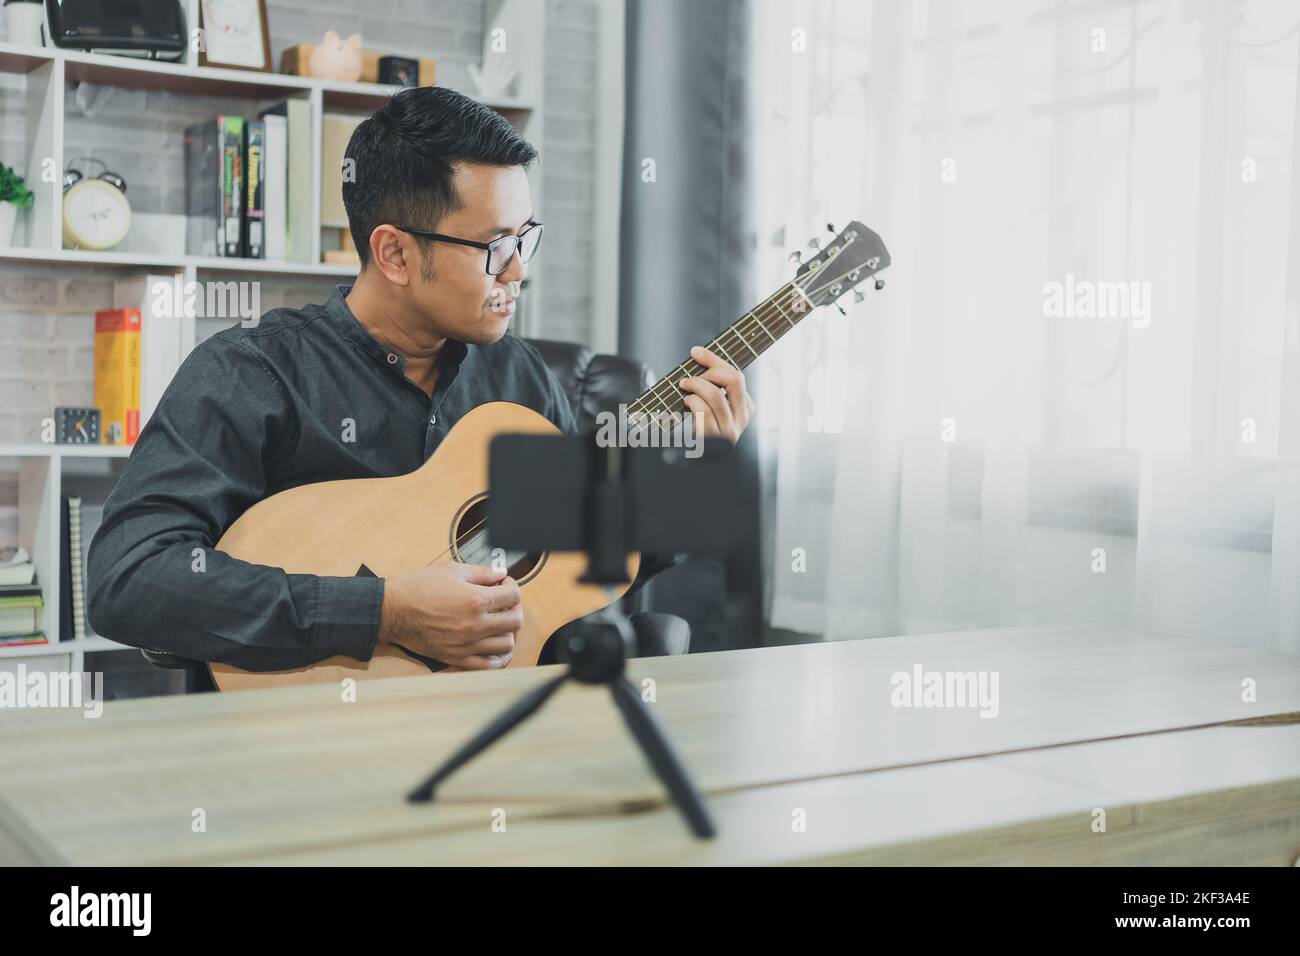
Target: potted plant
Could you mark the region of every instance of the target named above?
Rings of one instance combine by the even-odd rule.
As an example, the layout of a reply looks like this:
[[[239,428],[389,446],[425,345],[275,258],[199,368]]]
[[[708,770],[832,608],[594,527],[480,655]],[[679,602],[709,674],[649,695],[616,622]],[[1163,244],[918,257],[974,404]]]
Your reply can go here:
[[[14,170],[0,162],[0,246],[11,246],[18,208],[32,206],[34,196]]]

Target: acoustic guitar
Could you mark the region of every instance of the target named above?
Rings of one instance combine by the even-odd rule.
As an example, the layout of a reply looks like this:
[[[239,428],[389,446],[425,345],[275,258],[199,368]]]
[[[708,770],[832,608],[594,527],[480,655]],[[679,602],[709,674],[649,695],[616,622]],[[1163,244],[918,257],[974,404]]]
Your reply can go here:
[[[489,445],[498,434],[559,434],[552,422],[532,410],[504,401],[476,407],[453,426],[432,457],[416,471],[399,477],[336,480],[305,485],[282,491],[252,506],[228,528],[217,544],[218,550],[247,562],[323,576],[374,575],[385,579],[439,561],[492,564],[486,524]],[[884,285],[875,275],[890,264],[890,256],[878,234],[853,221],[821,250],[815,238],[808,246],[818,254],[799,264],[795,277],[707,344],[709,349],[743,370],[810,313],[851,293],[861,302],[860,285],[873,278],[876,289]],[[609,606],[626,592],[639,567],[639,554],[628,554],[626,584],[610,587],[579,582],[588,562],[582,553],[547,552],[540,554],[506,553],[504,562],[523,592],[524,626],[518,633],[510,667],[535,666],[548,639],[562,626]],[[427,674],[455,669],[401,647],[381,642],[368,662],[337,655],[305,668],[271,672],[251,672],[220,664],[209,665],[216,684],[223,691],[264,687]],[[679,379],[703,372],[703,367],[688,358],[627,407],[628,418],[686,411]]]

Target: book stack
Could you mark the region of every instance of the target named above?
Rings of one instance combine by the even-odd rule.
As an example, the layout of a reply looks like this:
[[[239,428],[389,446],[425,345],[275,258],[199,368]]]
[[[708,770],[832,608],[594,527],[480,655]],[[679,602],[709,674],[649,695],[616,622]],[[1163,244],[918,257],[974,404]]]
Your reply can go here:
[[[185,133],[187,251],[193,254],[307,262],[310,258],[312,155],[310,105],[306,99],[287,99],[251,119],[226,114],[189,127]]]
[[[25,550],[19,548],[12,556],[0,564],[0,647],[41,644],[47,643],[46,635],[39,628],[39,617],[43,604],[41,589],[35,579],[35,568]]]

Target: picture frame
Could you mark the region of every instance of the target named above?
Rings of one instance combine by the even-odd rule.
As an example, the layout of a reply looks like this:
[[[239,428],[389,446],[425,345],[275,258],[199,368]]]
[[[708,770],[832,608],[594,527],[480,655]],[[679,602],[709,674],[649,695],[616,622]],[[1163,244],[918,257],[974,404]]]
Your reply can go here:
[[[200,0],[200,19],[203,40],[199,54],[199,65],[267,72],[273,71],[267,16],[267,0]]]

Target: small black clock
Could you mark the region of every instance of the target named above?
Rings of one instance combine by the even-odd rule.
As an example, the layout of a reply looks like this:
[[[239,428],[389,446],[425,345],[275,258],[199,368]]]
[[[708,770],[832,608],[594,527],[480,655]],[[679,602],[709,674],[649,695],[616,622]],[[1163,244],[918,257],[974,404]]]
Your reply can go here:
[[[393,56],[387,56],[379,58],[379,82],[383,84],[412,88],[419,86],[419,61],[415,59]]]
[[[100,433],[101,413],[99,408],[91,407],[55,407],[54,412],[56,427],[56,442],[72,444],[99,444],[101,440]]]

